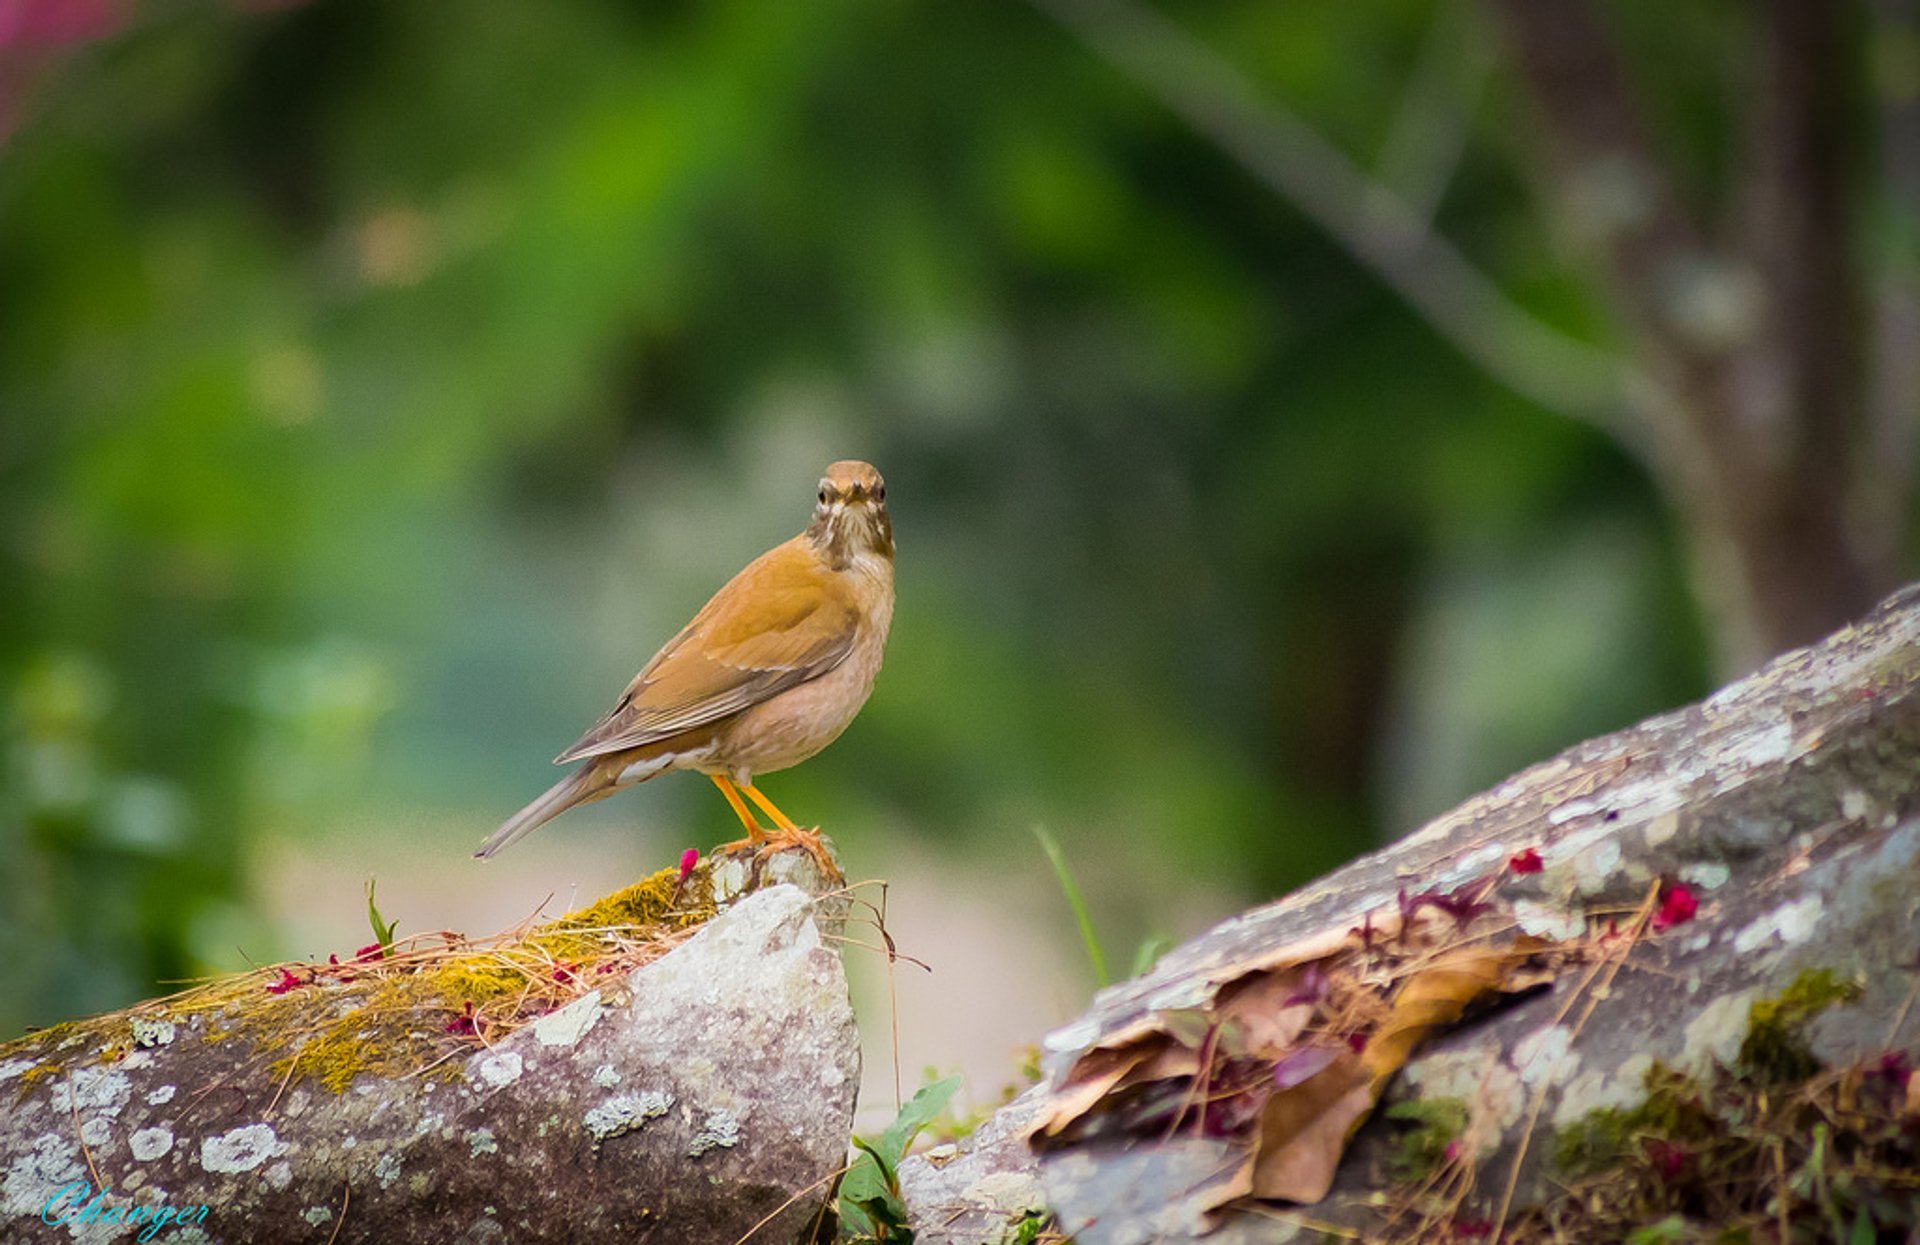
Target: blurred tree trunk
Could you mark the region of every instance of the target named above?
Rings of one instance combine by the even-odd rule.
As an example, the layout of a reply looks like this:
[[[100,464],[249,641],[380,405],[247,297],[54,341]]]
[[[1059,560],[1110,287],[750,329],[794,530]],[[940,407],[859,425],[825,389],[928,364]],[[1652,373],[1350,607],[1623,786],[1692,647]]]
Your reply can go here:
[[[1682,521],[1698,590],[1716,617],[1720,665],[1731,672],[1813,639],[1861,612],[1896,581],[1910,473],[1913,409],[1911,300],[1902,281],[1881,296],[1891,304],[1876,318],[1859,269],[1864,208],[1859,191],[1872,150],[1873,117],[1854,85],[1867,79],[1867,20],[1862,5],[1824,0],[1771,0],[1756,16],[1756,79],[1745,96],[1738,167],[1721,221],[1711,222],[1682,198],[1674,172],[1652,136],[1645,108],[1602,17],[1587,0],[1494,0],[1494,9],[1538,105],[1547,167],[1572,219],[1589,225],[1635,360],[1660,392],[1629,395],[1646,425],[1654,470]],[[1907,152],[1883,142],[1879,154],[1894,179]],[[1879,126],[1888,136],[1908,134],[1894,115],[1891,107]],[[1911,5],[1888,3],[1882,20],[1910,17]]]

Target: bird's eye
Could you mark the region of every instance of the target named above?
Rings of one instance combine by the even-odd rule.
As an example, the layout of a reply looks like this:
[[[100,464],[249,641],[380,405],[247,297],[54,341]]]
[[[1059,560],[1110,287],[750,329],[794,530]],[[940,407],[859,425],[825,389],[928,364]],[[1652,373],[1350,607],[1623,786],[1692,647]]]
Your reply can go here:
[[[828,493],[823,487],[818,494],[818,500],[820,504],[825,505],[828,501]]]
[[[886,491],[884,485],[874,487],[873,496],[876,501],[885,501]]]

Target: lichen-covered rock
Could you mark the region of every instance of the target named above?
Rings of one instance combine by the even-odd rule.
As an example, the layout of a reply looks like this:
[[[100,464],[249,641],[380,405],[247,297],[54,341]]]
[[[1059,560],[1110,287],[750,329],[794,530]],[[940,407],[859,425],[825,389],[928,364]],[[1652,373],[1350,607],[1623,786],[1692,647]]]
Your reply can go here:
[[[1526,933],[1561,941],[1629,922],[1658,884],[1671,904],[1603,989],[1580,973],[1431,1041],[1404,1069],[1387,1102],[1407,1104],[1398,1121],[1374,1117],[1346,1154],[1330,1196],[1310,1209],[1272,1205],[1211,1217],[1200,1191],[1234,1162],[1229,1138],[1188,1136],[1053,1146],[1038,1164],[1050,1208],[1080,1245],[1206,1240],[1211,1245],[1321,1239],[1319,1228],[1370,1239],[1434,1239],[1451,1231],[1412,1214],[1416,1182],[1394,1173],[1410,1142],[1460,1165],[1446,1188],[1472,1188],[1444,1212],[1482,1236],[1499,1215],[1510,1173],[1515,1183],[1509,1223],[1565,1185],[1555,1158],[1597,1111],[1629,1111],[1647,1099],[1649,1072],[1660,1065],[1692,1078],[1755,1059],[1756,1033],[1819,983],[1832,983],[1804,1013],[1804,1034],[1759,1033],[1794,1058],[1840,1066],[1880,1052],[1920,1050],[1920,1007],[1913,1004],[1913,950],[1920,940],[1920,594],[1912,588],[1821,644],[1793,652],[1701,703],[1580,746],[1516,776],[1397,842],[1280,901],[1229,920],[1167,955],[1149,974],[1103,992],[1081,1019],[1046,1037],[1047,1093],[1085,1053],[1162,1015],[1193,1014],[1244,967],[1291,945],[1334,939],[1395,911],[1398,896],[1497,879],[1502,910]],[[979,1193],[980,1175],[1026,1170],[1019,1120],[1037,1111],[1031,1094],[986,1126],[949,1176],[917,1171],[906,1184],[921,1232],[964,1225],[940,1241],[993,1243],[998,1205]],[[1414,1121],[1469,1120],[1448,1137],[1416,1137]]]
[[[846,1147],[858,1077],[858,1045],[839,956],[822,942],[808,894],[788,884],[746,895],[668,953],[444,1069],[457,1075],[358,1076],[341,1092],[261,1075],[269,1059],[246,1040],[225,1040],[202,1019],[143,1030],[111,1064],[61,1067],[56,1059],[14,1056],[0,1066],[0,1238],[8,1242],[133,1239],[145,1226],[124,1221],[129,1206],[166,1207],[181,1215],[151,1239],[212,1242],[565,1241],[623,1240],[732,1245],[761,1224],[752,1240],[787,1245],[819,1213]]]

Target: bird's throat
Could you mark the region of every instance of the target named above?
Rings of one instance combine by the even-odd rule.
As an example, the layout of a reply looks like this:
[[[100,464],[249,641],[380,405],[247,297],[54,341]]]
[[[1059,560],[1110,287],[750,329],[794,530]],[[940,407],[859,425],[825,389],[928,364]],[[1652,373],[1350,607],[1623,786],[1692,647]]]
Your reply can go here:
[[[847,508],[818,514],[805,533],[826,561],[837,569],[843,569],[859,556],[870,555],[893,561],[895,550],[890,518],[884,510]]]

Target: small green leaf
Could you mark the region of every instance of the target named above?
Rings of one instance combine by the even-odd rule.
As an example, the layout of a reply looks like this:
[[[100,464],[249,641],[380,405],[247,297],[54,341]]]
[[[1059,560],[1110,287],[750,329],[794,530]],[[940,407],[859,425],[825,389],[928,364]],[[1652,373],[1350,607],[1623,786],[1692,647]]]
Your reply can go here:
[[[962,1078],[956,1075],[925,1085],[904,1105],[894,1121],[883,1134],[878,1144],[895,1166],[905,1155],[915,1137],[938,1116],[961,1084]]]
[[[1641,1228],[1628,1235],[1625,1245],[1667,1245],[1687,1239],[1689,1232],[1688,1224],[1682,1216],[1676,1214]]]
[[[897,1166],[882,1149],[860,1137],[856,1136],[851,1139],[853,1146],[874,1164],[879,1178],[879,1192],[888,1195],[898,1195]],[[855,1173],[849,1171],[849,1178]]]
[[[1176,945],[1176,939],[1163,932],[1155,932],[1141,942],[1136,949],[1131,967],[1130,976],[1137,977],[1143,975],[1151,969],[1165,953]]]
[[[375,904],[375,880],[370,878],[366,887],[368,918],[375,938],[381,947],[383,958],[391,958],[395,931],[397,923],[386,921]]]
[[[854,1236],[896,1245],[911,1241],[912,1235],[906,1224],[906,1212],[899,1196],[897,1168],[916,1136],[939,1114],[962,1081],[957,1075],[923,1087],[904,1105],[894,1121],[875,1142],[856,1136],[850,1142],[859,1153],[840,1182],[839,1193],[840,1218]]]
[[[1876,1245],[1878,1234],[1871,1213],[1863,1206],[1858,1212],[1849,1237],[1849,1245]]]

